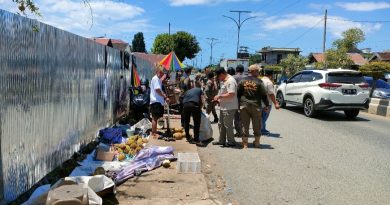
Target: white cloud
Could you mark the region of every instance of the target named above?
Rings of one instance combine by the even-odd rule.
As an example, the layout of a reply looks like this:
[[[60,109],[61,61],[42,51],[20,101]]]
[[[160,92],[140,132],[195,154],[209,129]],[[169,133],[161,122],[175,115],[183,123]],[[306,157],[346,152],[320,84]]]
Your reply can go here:
[[[169,0],[171,6],[183,6],[200,5],[205,5],[216,4],[230,2],[236,2],[251,1],[258,2],[263,0]]]
[[[390,7],[390,3],[388,2],[337,2],[336,5],[350,11],[371,11],[383,9],[389,9]]]
[[[114,0],[94,1],[90,1],[89,5],[83,3],[79,0],[37,0],[36,3],[42,16],[38,20],[53,26],[87,37],[96,36],[109,35],[121,36],[125,36],[132,32],[146,31],[152,27],[147,19],[142,19],[142,15],[145,13],[144,9],[127,3]],[[17,7],[15,4],[8,4],[4,9],[15,12]],[[30,14],[29,17],[35,17]],[[91,10],[92,8],[92,17],[91,14]]]
[[[277,16],[269,17],[264,19],[262,24],[264,29],[269,31],[276,30],[290,29],[303,28],[305,30],[314,27],[318,29],[323,29],[323,23],[317,23],[324,18],[322,15],[310,14],[289,14],[284,16]],[[375,23],[364,23],[352,22],[345,18],[338,16],[328,16],[328,20],[327,29],[331,34],[337,37],[340,37],[343,31],[347,30],[347,29],[356,27],[362,29],[366,33],[368,33],[380,30],[383,24]]]

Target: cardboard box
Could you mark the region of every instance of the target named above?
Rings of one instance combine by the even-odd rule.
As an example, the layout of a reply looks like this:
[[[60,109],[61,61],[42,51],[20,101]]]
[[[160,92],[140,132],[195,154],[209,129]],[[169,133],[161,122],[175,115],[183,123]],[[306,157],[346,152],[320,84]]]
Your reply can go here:
[[[108,161],[112,161],[114,159],[115,153],[114,149],[113,147],[105,146],[98,146],[96,149],[96,158],[97,160]]]

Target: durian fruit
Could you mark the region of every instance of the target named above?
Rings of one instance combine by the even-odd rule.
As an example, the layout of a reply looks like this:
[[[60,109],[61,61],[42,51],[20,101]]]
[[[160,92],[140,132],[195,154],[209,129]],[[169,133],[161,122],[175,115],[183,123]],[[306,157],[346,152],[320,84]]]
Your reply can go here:
[[[125,159],[125,155],[123,153],[118,155],[118,160],[121,161]]]
[[[119,148],[117,148],[117,150],[119,153],[123,153],[124,152],[123,149]]]
[[[131,149],[132,148],[128,145],[126,145],[125,152],[128,153],[129,153],[129,152]]]
[[[138,146],[139,145],[142,145],[143,143],[143,139],[141,138],[140,137],[137,141]]]
[[[130,150],[129,154],[134,155],[132,156],[136,155],[136,151],[133,149],[134,150]]]
[[[185,133],[177,132],[178,133],[174,133],[173,136],[176,140],[181,140],[185,135]]]
[[[181,128],[174,128],[174,132],[184,132],[184,128],[180,127]]]
[[[126,142],[127,145],[129,145],[135,142],[135,140],[133,139],[128,139]]]
[[[134,149],[138,146],[137,145],[136,143],[132,143],[130,146],[130,148]]]
[[[130,140],[135,140],[136,136],[134,135],[129,138],[127,139]]]
[[[143,143],[148,143],[148,139],[144,138],[142,139]]]
[[[138,146],[135,150],[137,154],[142,148]]]

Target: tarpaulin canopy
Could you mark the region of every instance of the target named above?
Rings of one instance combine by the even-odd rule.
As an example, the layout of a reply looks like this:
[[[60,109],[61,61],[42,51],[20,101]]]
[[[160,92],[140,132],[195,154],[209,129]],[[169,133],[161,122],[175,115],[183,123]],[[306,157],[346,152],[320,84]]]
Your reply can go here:
[[[162,65],[166,70],[173,71],[182,70],[180,69],[185,68],[185,65],[182,63],[180,61],[177,57],[175,53],[172,50],[166,57],[160,61],[160,65]]]

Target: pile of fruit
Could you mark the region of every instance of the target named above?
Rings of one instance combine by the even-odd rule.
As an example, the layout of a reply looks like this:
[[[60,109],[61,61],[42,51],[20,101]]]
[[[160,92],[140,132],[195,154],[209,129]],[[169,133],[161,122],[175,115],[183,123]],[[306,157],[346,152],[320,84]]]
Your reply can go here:
[[[132,157],[136,155],[140,150],[144,148],[143,144],[148,142],[149,141],[145,138],[142,138],[142,137],[138,135],[134,135],[134,136],[129,137],[126,142],[127,143],[119,144],[114,144],[115,149],[117,152],[117,159],[120,161],[122,161],[126,159],[126,155],[130,157]]]
[[[173,137],[177,140],[180,140],[185,137],[185,133],[183,128],[173,128],[172,130],[174,134],[173,133]]]

